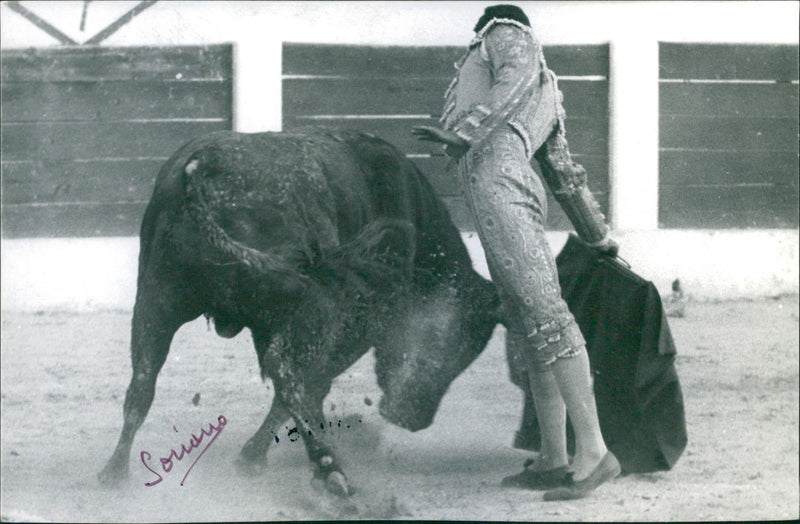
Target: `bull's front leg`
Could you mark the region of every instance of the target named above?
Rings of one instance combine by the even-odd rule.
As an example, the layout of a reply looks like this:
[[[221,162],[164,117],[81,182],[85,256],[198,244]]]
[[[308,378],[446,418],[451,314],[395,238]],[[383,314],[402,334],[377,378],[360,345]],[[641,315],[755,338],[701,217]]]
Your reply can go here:
[[[329,391],[332,381],[323,366],[300,366],[292,353],[294,349],[285,335],[277,334],[269,343],[262,340],[254,332],[254,343],[267,345],[263,352],[264,365],[272,378],[276,394],[275,401],[279,400],[293,419],[304,442],[309,459],[315,466],[315,478],[323,480],[327,489],[336,495],[347,497],[352,493],[343,471],[330,447],[321,438],[320,424],[324,422],[322,404],[325,396]],[[310,350],[309,355],[318,355],[324,352]],[[310,377],[306,369],[314,369],[314,376]]]

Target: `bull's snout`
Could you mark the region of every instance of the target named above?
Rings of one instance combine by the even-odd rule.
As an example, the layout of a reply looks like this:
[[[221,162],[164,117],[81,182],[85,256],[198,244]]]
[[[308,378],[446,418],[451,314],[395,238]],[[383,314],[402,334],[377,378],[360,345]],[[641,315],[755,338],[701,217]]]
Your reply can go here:
[[[403,402],[392,402],[385,396],[380,399],[379,412],[383,418],[391,423],[408,430],[414,432],[427,428],[432,424],[437,406],[423,406],[418,403],[409,401]]]

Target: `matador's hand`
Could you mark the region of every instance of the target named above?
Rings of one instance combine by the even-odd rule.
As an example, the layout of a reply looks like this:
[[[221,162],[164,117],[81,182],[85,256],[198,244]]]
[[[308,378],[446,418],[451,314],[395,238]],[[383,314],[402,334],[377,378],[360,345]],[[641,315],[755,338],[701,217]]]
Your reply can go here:
[[[416,126],[412,128],[412,134],[422,141],[428,141],[441,143],[450,146],[461,148],[468,148],[468,143],[452,131],[446,130],[431,126]]]
[[[604,239],[595,243],[591,243],[588,245],[602,254],[613,258],[617,257],[619,249],[619,244],[613,239],[607,235]]]

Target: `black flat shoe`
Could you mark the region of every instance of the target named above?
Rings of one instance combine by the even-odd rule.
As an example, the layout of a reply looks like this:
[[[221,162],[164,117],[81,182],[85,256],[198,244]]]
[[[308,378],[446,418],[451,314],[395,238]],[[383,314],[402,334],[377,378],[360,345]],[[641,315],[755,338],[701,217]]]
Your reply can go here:
[[[588,477],[579,481],[572,481],[572,475],[568,476],[563,486],[544,493],[544,501],[572,500],[584,498],[590,493],[602,484],[618,476],[621,472],[621,468],[619,463],[614,454],[609,451],[600,462]]]
[[[535,490],[545,490],[554,488],[562,485],[568,476],[569,470],[568,466],[562,466],[557,468],[540,471],[534,471],[529,469],[525,469],[520,473],[503,478],[501,482],[501,486]]]

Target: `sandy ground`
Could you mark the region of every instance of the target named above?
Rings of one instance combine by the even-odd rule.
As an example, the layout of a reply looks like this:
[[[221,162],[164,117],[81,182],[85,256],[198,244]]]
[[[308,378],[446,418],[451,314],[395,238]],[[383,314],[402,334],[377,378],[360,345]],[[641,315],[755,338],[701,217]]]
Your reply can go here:
[[[677,364],[686,403],[689,445],[673,471],[621,477],[582,501],[546,504],[539,493],[501,488],[500,478],[519,469],[526,454],[510,447],[522,403],[518,390],[508,382],[503,347],[504,331],[499,327],[486,351],[451,387],[431,428],[413,434],[384,422],[377,413],[378,391],[370,352],[337,380],[324,408],[335,428],[328,431],[356,493],[346,501],[315,488],[303,446],[282,434],[270,452],[270,468],[259,477],[241,477],[232,465],[241,446],[260,424],[272,396],[270,384],[260,382],[249,334],[223,341],[200,319],[178,332],[159,382],[154,405],[134,444],[130,482],[120,489],[102,489],[94,478],[114,447],[122,421],[122,402],[129,377],[129,312],[68,313],[47,311],[34,314],[6,312],[2,315],[2,516],[4,520],[111,521],[167,521],[395,518],[473,520],[596,520],[649,521],[798,519],[798,298],[689,305],[687,317],[670,321],[678,350]],[[159,484],[148,488],[144,483],[154,479],[137,458],[141,449],[161,457],[223,414],[229,423],[180,486],[189,464],[181,463]]]

